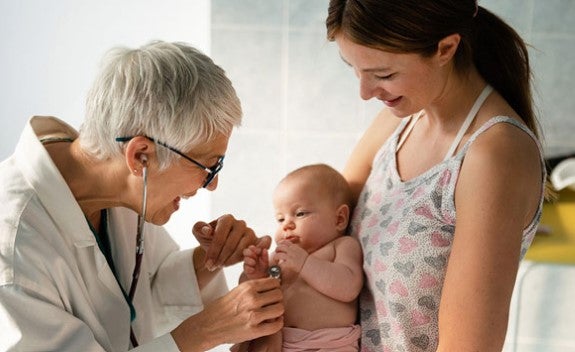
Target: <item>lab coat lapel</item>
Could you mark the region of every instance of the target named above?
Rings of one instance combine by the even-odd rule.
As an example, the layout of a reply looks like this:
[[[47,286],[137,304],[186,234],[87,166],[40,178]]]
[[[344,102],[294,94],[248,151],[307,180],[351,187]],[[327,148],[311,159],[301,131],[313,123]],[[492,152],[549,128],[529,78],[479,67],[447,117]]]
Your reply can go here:
[[[97,246],[94,247],[96,263],[98,270],[98,277],[103,286],[108,290],[107,294],[103,292],[96,297],[94,294],[92,299],[97,303],[100,308],[99,313],[113,345],[119,346],[125,343],[127,349],[129,341],[130,325],[130,311],[129,306],[117,281],[112,271],[105,258]]]
[[[121,346],[122,350],[127,350],[129,345],[130,313],[129,307],[117,282],[89,227],[84,215],[75,198],[45,149],[38,140],[33,128],[33,119],[25,129],[15,152],[18,156],[18,166],[28,181],[36,191],[41,202],[52,219],[60,235],[75,258],[71,266],[77,265],[77,281],[83,284],[83,294],[92,304],[92,309],[98,318],[98,322],[86,320],[99,341],[108,340],[114,350]],[[106,331],[106,336],[101,336],[102,328]]]
[[[104,256],[99,249],[97,245],[83,245],[77,242],[75,250],[76,261],[78,265],[79,273],[86,288],[86,297],[91,303],[95,314],[99,323],[97,328],[94,326],[90,326],[101,343],[104,338],[112,346],[111,350],[116,350],[121,345],[123,350],[127,350],[129,345],[130,312],[129,307],[111,270]],[[103,336],[99,333],[103,331]]]

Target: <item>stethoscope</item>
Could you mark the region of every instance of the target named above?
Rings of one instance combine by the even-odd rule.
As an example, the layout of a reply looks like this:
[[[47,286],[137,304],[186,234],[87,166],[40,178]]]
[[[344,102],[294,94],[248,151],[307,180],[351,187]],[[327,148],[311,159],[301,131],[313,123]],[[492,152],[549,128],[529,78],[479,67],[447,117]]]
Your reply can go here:
[[[144,251],[144,238],[143,233],[146,215],[147,191],[147,178],[148,174],[147,165],[147,159],[146,155],[143,155],[139,158],[143,165],[142,173],[143,177],[142,207],[141,212],[138,216],[138,221],[136,241],[135,266],[132,276],[132,280],[128,296],[130,303],[133,301],[138,281],[141,268],[141,264]],[[134,348],[139,345],[135,336],[132,325],[130,323],[130,340]]]
[[[132,280],[128,296],[130,304],[133,300],[138,281],[141,268],[141,264],[144,251],[144,233],[143,233],[145,221],[147,204],[147,178],[148,174],[147,165],[147,157],[143,155],[139,158],[143,165],[142,173],[143,175],[143,181],[142,204],[141,213],[138,217],[138,223],[136,241],[136,254],[134,271],[132,275]],[[274,278],[280,279],[281,275],[281,269],[276,265],[269,267],[269,275]],[[133,348],[138,347],[139,345],[133,330],[132,324],[130,324],[130,340]]]

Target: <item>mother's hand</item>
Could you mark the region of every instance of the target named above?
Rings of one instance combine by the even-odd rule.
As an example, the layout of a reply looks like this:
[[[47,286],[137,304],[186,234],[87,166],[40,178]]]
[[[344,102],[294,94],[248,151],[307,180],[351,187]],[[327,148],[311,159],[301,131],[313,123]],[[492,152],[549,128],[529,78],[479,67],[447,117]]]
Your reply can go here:
[[[252,229],[248,227],[244,221],[235,219],[232,215],[226,214],[209,223],[201,222],[197,222],[192,229],[194,235],[206,253],[206,266],[209,270],[213,270],[223,266],[228,266],[237,263],[243,259],[243,250],[251,245],[256,245],[261,248],[269,248],[271,244],[271,239],[268,235],[261,238],[257,237]]]
[[[202,351],[210,349],[218,345],[226,343],[232,344],[255,339],[259,337],[276,333],[283,327],[283,319],[284,307],[282,302],[283,298],[279,280],[271,278],[248,280],[237,286],[227,294],[211,303],[201,312],[187,319],[175,329],[171,333],[176,343],[181,351]]]

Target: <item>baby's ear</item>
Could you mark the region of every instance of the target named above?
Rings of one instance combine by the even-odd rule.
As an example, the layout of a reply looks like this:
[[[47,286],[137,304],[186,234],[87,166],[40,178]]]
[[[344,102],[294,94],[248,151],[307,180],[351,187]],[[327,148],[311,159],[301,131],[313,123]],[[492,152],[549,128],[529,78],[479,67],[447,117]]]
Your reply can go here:
[[[348,205],[346,204],[342,204],[337,208],[336,213],[336,227],[339,231],[344,232],[346,229],[349,221],[350,213],[350,209]]]

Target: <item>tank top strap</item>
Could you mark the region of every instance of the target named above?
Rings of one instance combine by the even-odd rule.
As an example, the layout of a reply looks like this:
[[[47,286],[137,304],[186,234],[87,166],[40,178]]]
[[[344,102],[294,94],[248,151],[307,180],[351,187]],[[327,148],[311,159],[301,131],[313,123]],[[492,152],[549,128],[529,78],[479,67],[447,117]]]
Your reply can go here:
[[[465,154],[470,147],[474,140],[491,127],[499,123],[507,123],[515,126],[520,129],[526,133],[534,140],[537,145],[541,155],[543,156],[543,149],[540,142],[533,132],[523,123],[517,120],[507,116],[496,116],[491,118],[483,124],[480,128],[476,130],[473,134],[467,141],[459,153]]]
[[[459,130],[446,155],[444,161],[452,157],[455,151],[469,127],[473,121],[477,113],[486,99],[493,90],[490,85],[486,85],[483,90],[477,98],[471,109]]]
[[[396,146],[395,152],[399,151],[399,150],[405,141],[419,119],[423,114],[424,110],[421,110],[418,114],[414,116],[410,116],[409,120],[406,121],[401,124],[399,129],[398,130],[399,139]]]
[[[533,131],[532,131],[522,122],[510,117],[499,115],[491,118],[487,121],[477,130],[470,137],[458,153],[457,159],[463,158],[474,141],[483,133],[493,126],[500,123],[505,123],[510,124],[518,128],[530,136],[535,143],[539,151],[541,170],[542,183],[540,192],[541,196],[541,200],[536,215],[532,221],[524,231],[524,233],[535,233],[539,219],[541,215],[545,194],[547,174],[546,165],[543,148],[540,141]],[[525,253],[522,249],[522,258]]]

